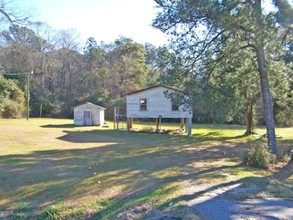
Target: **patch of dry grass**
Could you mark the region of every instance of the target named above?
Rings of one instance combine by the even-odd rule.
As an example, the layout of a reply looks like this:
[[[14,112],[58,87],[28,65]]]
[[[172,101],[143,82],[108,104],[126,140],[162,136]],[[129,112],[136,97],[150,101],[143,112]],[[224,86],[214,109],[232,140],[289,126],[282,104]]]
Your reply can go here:
[[[193,137],[182,136],[119,132],[112,130],[112,125],[109,121],[109,128],[93,127],[76,127],[72,125],[72,120],[56,119],[30,119],[6,120],[0,119],[0,219],[30,219],[34,218],[47,219],[116,219],[131,215],[135,219],[151,218],[153,215],[184,218],[183,212],[195,218],[196,214],[187,206],[186,189],[194,185],[198,187],[197,197],[202,191],[225,184],[237,182],[253,183],[261,185],[260,179],[268,181],[267,187],[262,187],[259,194],[268,191],[272,196],[284,188],[278,183],[292,184],[292,170],[281,167],[277,170],[262,171],[241,165],[242,156],[247,149],[248,142],[256,137],[243,137],[244,127],[236,126],[196,125],[193,129]],[[287,129],[279,129],[286,144],[292,143],[293,138]],[[168,129],[177,128],[179,125],[165,124]],[[286,192],[291,197],[293,192]]]

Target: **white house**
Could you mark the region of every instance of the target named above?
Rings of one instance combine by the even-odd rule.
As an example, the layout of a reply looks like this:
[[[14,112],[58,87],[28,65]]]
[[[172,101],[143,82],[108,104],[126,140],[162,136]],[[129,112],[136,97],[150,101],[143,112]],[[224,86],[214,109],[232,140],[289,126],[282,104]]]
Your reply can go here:
[[[105,108],[99,106],[89,102],[84,103],[75,107],[74,108],[74,125],[104,125],[104,112]]]
[[[126,97],[126,115],[128,122],[128,127],[131,128],[132,126],[132,118],[154,118],[158,119],[163,118],[176,118],[185,119],[187,122],[188,134],[191,134],[192,109],[192,107],[188,104],[183,104],[179,105],[174,103],[170,97],[166,94],[174,93],[172,94],[179,94],[186,98],[183,92],[177,90],[166,86],[161,85],[157,85],[127,94]]]

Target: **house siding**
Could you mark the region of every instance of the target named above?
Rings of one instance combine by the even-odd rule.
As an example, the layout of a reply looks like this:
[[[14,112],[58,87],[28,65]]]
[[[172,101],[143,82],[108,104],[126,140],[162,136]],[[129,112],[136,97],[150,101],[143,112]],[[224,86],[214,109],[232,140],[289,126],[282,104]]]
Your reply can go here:
[[[178,92],[162,86],[160,87],[156,87],[131,94],[129,94],[126,98],[127,111],[126,113],[128,118],[158,118],[160,115],[163,118],[192,118],[192,114],[191,107],[189,107],[189,110],[186,110],[186,106],[180,105],[178,111],[172,111],[172,104],[171,100],[166,97],[164,93],[165,91],[174,92]],[[140,99],[147,99],[147,111],[141,111],[140,109]]]

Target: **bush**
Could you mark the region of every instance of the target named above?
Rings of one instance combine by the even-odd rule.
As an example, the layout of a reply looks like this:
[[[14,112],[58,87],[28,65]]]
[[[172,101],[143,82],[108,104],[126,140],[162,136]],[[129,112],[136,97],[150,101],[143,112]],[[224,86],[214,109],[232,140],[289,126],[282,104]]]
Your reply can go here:
[[[260,168],[267,169],[269,166],[271,164],[275,162],[276,162],[276,157],[270,153],[268,148],[267,145],[260,140],[255,142],[254,142],[253,146],[252,146],[247,155],[246,158],[247,165]]]
[[[286,162],[290,161],[291,157],[291,150],[289,149],[290,150],[285,151],[287,150],[278,150],[276,155],[277,161]]]
[[[24,108],[23,104],[22,103],[18,103],[12,100],[6,99],[5,99],[1,107],[1,114],[3,118],[21,118],[23,114]]]
[[[9,118],[21,118],[24,111],[25,103],[25,97],[24,93],[13,80],[8,80],[4,78],[4,77],[0,75],[0,117]]]

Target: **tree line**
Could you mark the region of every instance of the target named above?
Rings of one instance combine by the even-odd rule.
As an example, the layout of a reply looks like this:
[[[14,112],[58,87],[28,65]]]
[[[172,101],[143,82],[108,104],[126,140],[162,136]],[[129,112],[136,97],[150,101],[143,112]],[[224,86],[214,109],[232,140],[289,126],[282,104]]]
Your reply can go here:
[[[0,40],[0,117],[16,118],[23,116],[28,98],[30,99],[30,115],[37,118],[41,113],[43,117],[72,117],[72,108],[77,105],[89,101],[109,109],[107,117],[111,117],[112,100],[118,99],[130,92],[150,86],[160,84],[176,87],[191,96],[194,113],[194,122],[203,123],[227,123],[247,125],[247,133],[251,133],[255,124],[265,124],[268,120],[266,116],[267,104],[263,102],[263,83],[260,79],[269,80],[274,120],[277,125],[286,126],[293,124],[292,62],[293,58],[292,24],[288,6],[282,8],[282,13],[267,14],[260,18],[257,17],[258,1],[249,8],[243,1],[220,1],[216,4],[208,1],[182,1],[177,3],[157,0],[158,5],[163,10],[154,21],[153,25],[171,36],[171,45],[156,47],[151,44],[140,44],[127,37],[120,37],[111,43],[98,42],[91,36],[83,46],[77,39],[77,33],[71,30],[56,31],[38,24],[33,25],[22,22],[5,19],[4,9],[1,5],[2,22],[9,24],[1,27]],[[262,48],[261,52],[266,59],[264,75],[260,76],[260,64],[257,58],[260,52],[256,53],[256,46]],[[249,13],[257,13],[250,20]],[[27,83],[28,75],[30,79],[30,88]],[[258,26],[260,19],[262,26]]]

